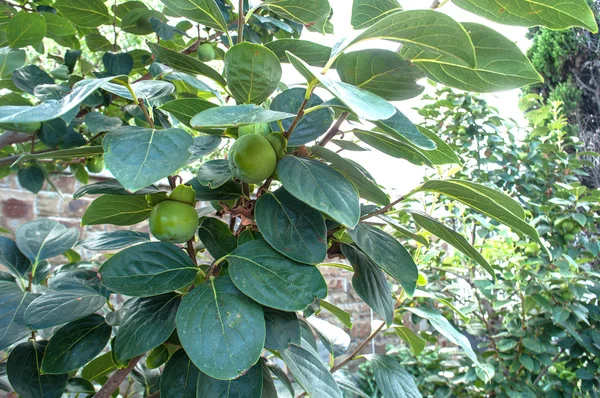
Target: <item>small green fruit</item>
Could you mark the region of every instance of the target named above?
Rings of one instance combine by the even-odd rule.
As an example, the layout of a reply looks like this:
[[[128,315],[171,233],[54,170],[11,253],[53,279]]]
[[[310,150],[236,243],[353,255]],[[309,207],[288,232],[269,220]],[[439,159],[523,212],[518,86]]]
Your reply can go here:
[[[571,242],[575,240],[575,235],[571,233],[568,233],[563,236],[566,242]]]
[[[211,44],[207,43],[202,43],[204,44],[199,45],[197,51],[197,55],[199,60],[203,62],[209,62],[215,59],[216,53],[214,48]]]
[[[568,220],[561,223],[561,226],[565,232],[569,232],[573,230],[575,226],[573,222]]]
[[[229,166],[233,175],[237,178],[247,183],[254,184],[259,184],[273,174],[275,170],[277,159],[276,153],[270,143],[264,136],[256,134],[250,134],[240,137],[232,146],[228,154]]]
[[[527,159],[528,156],[527,153],[521,152],[519,152],[517,156],[519,160],[523,160]]]
[[[94,173],[101,173],[104,168],[105,165],[102,154],[98,156],[95,156],[88,159],[86,163],[86,166],[89,172]]]
[[[198,227],[198,215],[194,207],[188,204],[172,200],[167,200],[159,203],[151,211],[149,220],[150,230],[153,236],[159,240],[164,242],[177,243],[184,243],[193,237]]]
[[[257,123],[259,124],[246,125],[238,128],[238,138],[247,134],[259,134],[265,136],[265,137],[272,133],[268,123]]]

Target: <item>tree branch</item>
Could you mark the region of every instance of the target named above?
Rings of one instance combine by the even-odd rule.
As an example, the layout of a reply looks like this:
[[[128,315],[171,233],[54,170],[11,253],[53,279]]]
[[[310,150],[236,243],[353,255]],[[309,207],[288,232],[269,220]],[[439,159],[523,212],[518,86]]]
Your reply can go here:
[[[365,216],[361,217],[359,221],[363,221],[369,218],[385,213],[396,205],[401,202],[405,199],[405,196],[401,196],[401,197],[392,202],[391,203],[376,211],[365,215]]]
[[[0,148],[4,147],[9,145],[22,143],[27,141],[31,138],[31,134],[22,133],[14,131],[4,131],[0,136]]]
[[[244,9],[243,11],[244,0],[239,0],[238,21],[238,32],[237,43],[239,43],[243,42],[243,30],[245,22],[244,17]]]
[[[340,128],[343,123],[347,118],[350,114],[347,112],[343,112],[340,116],[336,122],[327,133],[323,139],[316,145],[321,146],[325,146],[340,130]]]
[[[97,398],[110,398],[113,393],[120,385],[125,379],[133,369],[142,357],[144,355],[140,355],[132,359],[127,367],[123,369],[117,370],[102,387],[94,397]]]
[[[550,366],[546,365],[538,375],[534,381],[533,382],[534,387],[541,379],[546,373],[549,370]],[[551,363],[555,363],[559,357],[563,354],[565,349],[563,348],[559,350],[559,352],[552,358]]]

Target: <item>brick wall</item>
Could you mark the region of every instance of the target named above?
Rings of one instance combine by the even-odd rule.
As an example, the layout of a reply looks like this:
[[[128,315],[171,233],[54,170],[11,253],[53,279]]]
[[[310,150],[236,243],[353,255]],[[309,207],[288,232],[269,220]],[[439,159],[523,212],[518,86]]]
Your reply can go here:
[[[0,180],[0,226],[14,232],[22,223],[39,218],[47,218],[55,220],[69,227],[76,227],[80,229],[80,238],[90,237],[99,232],[117,229],[148,231],[147,221],[131,227],[120,227],[108,225],[80,226],[80,219],[88,205],[93,201],[94,197],[86,196],[76,200],[72,199],[73,192],[82,185],[70,176],[61,176],[53,177],[53,182],[62,191],[63,199],[59,194],[46,184],[43,189],[38,195],[34,195],[20,187],[15,174]],[[320,268],[328,283],[329,291],[328,301],[351,313],[354,327],[348,331],[336,318],[324,311],[320,316],[345,329],[352,338],[351,349],[367,337],[371,331],[371,312],[368,306],[363,303],[351,287],[351,272],[331,267]],[[85,250],[80,247],[75,247],[85,261],[98,253]],[[375,342],[376,352],[382,352],[386,341],[391,341],[378,338]],[[371,352],[371,346],[367,346],[364,352]],[[91,178],[90,183],[97,182]]]

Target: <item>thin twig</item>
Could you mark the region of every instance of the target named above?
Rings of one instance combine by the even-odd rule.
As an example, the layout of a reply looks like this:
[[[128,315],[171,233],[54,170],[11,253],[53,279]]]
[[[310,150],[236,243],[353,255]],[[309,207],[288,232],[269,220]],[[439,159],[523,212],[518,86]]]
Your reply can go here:
[[[304,115],[304,111],[310,98],[310,94],[307,93],[302,103],[301,104],[296,116],[292,122],[292,123],[288,129],[284,134],[285,138],[289,139],[289,138],[296,127]],[[309,90],[309,88],[306,89]]]
[[[541,379],[549,369],[551,367],[547,364],[538,375],[534,381],[533,382],[534,387]],[[557,360],[564,352],[565,348],[563,348],[559,350],[559,352],[552,358],[551,362],[554,364]]]
[[[244,0],[239,0],[238,21],[238,33],[237,42],[238,44],[242,42],[243,42],[243,30],[245,22],[244,17],[244,9],[243,11]]]
[[[113,48],[113,52],[117,53],[117,44],[118,34],[116,24],[116,16],[117,10],[116,12],[117,6],[117,0],[115,0],[114,3],[115,11],[114,9],[113,16],[113,27],[114,35]]]
[[[123,369],[117,370],[102,387],[94,397],[97,398],[110,398],[113,393],[120,385],[125,379],[133,369],[142,357],[144,355],[140,355],[132,359],[127,367]]]
[[[361,220],[359,221],[363,221],[369,218],[385,213],[396,205],[401,202],[405,199],[405,196],[401,196],[401,197],[380,209],[374,212],[367,214],[359,219]]]
[[[347,118],[350,114],[347,112],[343,112],[340,116],[336,122],[330,129],[323,138],[317,145],[320,146],[325,146],[340,130],[340,128],[343,123]]]
[[[149,114],[149,113],[146,106],[145,107],[144,102],[141,98],[139,101],[139,105],[143,113],[151,128],[154,129],[155,126],[154,121]]]

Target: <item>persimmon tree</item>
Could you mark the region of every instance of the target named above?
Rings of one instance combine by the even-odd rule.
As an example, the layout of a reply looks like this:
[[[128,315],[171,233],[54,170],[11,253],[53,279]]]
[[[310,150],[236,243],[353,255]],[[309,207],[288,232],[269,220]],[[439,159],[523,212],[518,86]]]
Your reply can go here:
[[[20,185],[37,194],[53,172],[68,172],[84,183],[90,173],[106,167],[115,178],[83,186],[73,196],[98,195],[83,215],[82,225],[134,225],[149,218],[153,240],[146,234],[128,230],[104,232],[79,241],[79,230],[45,218],[25,223],[15,231],[14,240],[0,236],[0,261],[12,272],[1,280],[0,348],[7,353],[6,374],[11,387],[24,397],[58,397],[67,392],[110,397],[127,378],[127,392],[162,397],[276,397],[274,377],[294,394],[337,398],[350,386],[333,375],[352,360],[368,359],[383,396],[421,396],[411,376],[389,355],[360,355],[360,350],[385,327],[399,329],[410,343],[417,341],[401,321],[405,312],[426,319],[485,372],[468,340],[433,308],[413,307],[412,297],[428,293],[417,288],[420,268],[404,246],[427,240],[385,214],[401,206],[419,226],[465,253],[491,281],[502,275],[466,239],[433,216],[409,208],[417,195],[447,196],[506,226],[519,235],[546,248],[520,205],[506,194],[464,179],[431,179],[393,200],[368,172],[369,166],[345,158],[339,151],[373,150],[431,168],[455,167],[461,161],[435,131],[413,124],[402,112],[402,100],[418,97],[424,91],[418,80],[425,78],[466,91],[489,92],[517,88],[542,79],[516,45],[486,24],[459,23],[443,12],[446,1],[434,1],[428,9],[403,10],[397,1],[354,0],[350,22],[357,32],[334,32],[342,39],[332,48],[301,38],[303,29],[332,36],[331,7],[327,0],[270,0],[249,4],[218,0],[164,0],[156,10],[141,1],[45,0],[33,2],[3,1],[0,28],[3,94],[0,109],[1,175],[17,172]],[[498,1],[452,0],[455,5],[499,24],[565,29],[575,25],[596,32],[596,23],[584,0]],[[351,271],[354,290],[384,321],[355,351],[347,353],[348,342],[340,329],[324,323],[313,315],[328,310],[349,327],[352,316],[326,300],[327,285],[320,269],[336,265]],[[80,262],[77,248],[111,252],[102,263]],[[374,38],[399,43],[398,51],[355,47]],[[282,63],[296,70],[304,81],[291,87],[282,79]],[[226,157],[195,164],[225,142],[230,148]],[[315,334],[330,352],[330,363],[325,364],[317,351]],[[185,182],[179,175],[181,170],[195,166],[196,176]],[[50,260],[65,253],[69,263],[52,267]],[[208,217],[214,209],[196,204],[210,201],[217,209],[217,217]],[[170,192],[155,184],[167,178]],[[394,229],[405,238],[397,240],[386,229]],[[304,391],[293,391],[291,376]],[[351,267],[334,262],[345,257]]]

